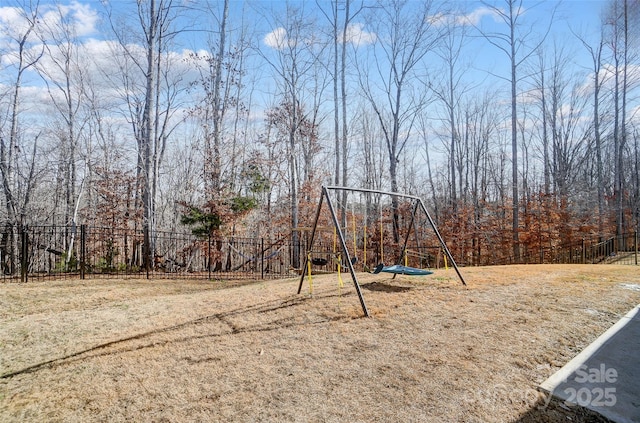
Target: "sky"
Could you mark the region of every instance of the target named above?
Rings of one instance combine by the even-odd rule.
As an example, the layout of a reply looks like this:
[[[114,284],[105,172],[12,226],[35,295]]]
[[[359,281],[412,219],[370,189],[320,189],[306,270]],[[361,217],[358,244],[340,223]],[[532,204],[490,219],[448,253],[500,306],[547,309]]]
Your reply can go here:
[[[524,12],[523,19],[527,25],[533,24],[532,30],[538,33],[545,32],[550,16],[554,14],[554,21],[548,37],[578,47],[571,37],[570,27],[577,34],[596,35],[599,30],[599,15],[606,2],[602,0],[573,0],[555,1],[544,0],[540,1],[523,1]],[[115,15],[124,10],[135,12],[132,8],[136,4],[131,0],[120,0],[81,1],[61,2],[65,16],[76,24],[77,35],[82,39],[108,40],[112,38],[108,26],[104,20],[106,10],[111,9]],[[264,45],[275,47],[279,37],[283,36],[280,29],[262,15],[269,12],[283,13],[285,2],[253,0],[243,1],[231,0],[231,16],[234,20],[242,13]],[[461,19],[490,31],[505,26],[488,9],[483,3],[472,1],[448,1],[447,6],[463,9],[465,14]],[[19,25],[18,12],[12,5],[20,4],[21,0],[3,0],[0,4],[0,23],[8,29]],[[473,47],[474,51],[486,63],[501,63],[505,60],[497,50],[483,42]],[[371,33],[363,18],[357,17],[350,29],[363,45],[375,38],[375,34]],[[205,38],[200,31],[186,35],[182,47],[194,49],[205,47],[201,41]],[[43,0],[40,2],[42,10],[49,10],[44,20],[56,21],[57,15],[50,2]],[[322,19],[320,12],[313,12],[317,7],[313,1],[299,1],[290,1],[289,3],[307,9]],[[202,2],[190,0],[192,4],[202,6]],[[417,5],[422,2],[411,0],[408,3]],[[328,6],[328,2],[319,1],[321,5]],[[493,3],[501,7],[502,0]],[[4,40],[0,34],[0,44]]]
[[[561,1],[523,1],[523,29],[529,39],[539,39],[549,28],[548,41],[562,46],[569,54],[576,73],[583,73],[586,82],[589,77],[589,58],[585,50],[573,33],[583,35],[589,40],[598,37],[600,29],[600,14],[606,2],[598,0],[567,0]],[[127,15],[135,17],[135,2],[128,0],[79,1],[59,2],[64,19],[74,23],[78,38],[85,43],[94,64],[92,71],[94,80],[106,79],[115,64],[108,57],[114,39],[106,18],[107,11],[112,11],[114,15]],[[243,1],[231,0],[230,30],[235,31],[240,24],[240,15],[253,33],[254,43],[259,46],[265,56],[276,53],[279,46],[286,41],[287,34],[272,16],[282,16],[285,10],[285,2],[252,0]],[[478,31],[472,31],[462,59],[472,64],[465,77],[470,84],[485,84],[491,87],[499,83],[505,89],[505,80],[509,75],[509,62],[505,54],[478,35]],[[460,8],[459,18],[469,28],[481,28],[488,33],[495,31],[504,33],[506,26],[484,3],[473,1],[447,2],[450,7]],[[15,6],[22,0],[3,0],[0,4],[0,36],[0,65],[7,66],[14,56],[5,53],[16,47],[14,43],[5,34],[18,29],[23,23]],[[175,66],[187,75],[191,70],[188,63],[190,53],[206,48],[206,31],[187,31],[178,39],[174,50]],[[350,35],[353,45],[365,49],[379,36],[367,23],[363,14],[354,19],[350,29]],[[42,80],[33,72],[26,72],[24,82],[25,91],[31,90],[31,97],[38,102],[46,101],[46,94],[42,89]],[[263,96],[266,108],[276,89],[270,74],[266,71],[256,93]],[[54,26],[61,16],[48,0],[41,0],[40,7],[45,13],[41,20]],[[320,21],[325,20],[314,1],[292,1],[288,3],[306,10]],[[215,32],[215,25],[185,21],[183,27],[210,28]],[[202,2],[195,0],[183,0],[181,4],[203,6]],[[409,7],[418,7],[422,2],[409,0]],[[530,45],[521,50],[521,54],[527,54]],[[318,0],[323,7],[328,7],[329,3]],[[505,2],[501,0],[492,3],[501,6]],[[202,16],[190,15],[189,19],[198,19]],[[0,84],[4,81],[0,67]],[[264,67],[264,63],[257,62],[257,66]],[[553,16],[553,24],[548,25]]]

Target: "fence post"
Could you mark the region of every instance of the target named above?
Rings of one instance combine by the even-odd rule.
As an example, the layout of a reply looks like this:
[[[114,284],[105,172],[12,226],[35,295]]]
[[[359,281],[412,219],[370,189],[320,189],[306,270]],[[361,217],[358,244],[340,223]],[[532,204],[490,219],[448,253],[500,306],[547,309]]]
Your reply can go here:
[[[25,283],[28,282],[28,235],[26,227],[21,227],[21,251],[20,258],[21,278],[21,282]]]
[[[638,265],[638,233],[636,230],[634,233],[634,245],[635,255],[635,265]]]
[[[82,224],[80,227],[80,276],[81,280],[85,279],[86,266],[85,262],[86,256],[86,225]]]
[[[585,264],[586,262],[585,242],[585,241],[584,237],[583,239],[582,237],[582,255],[581,260],[582,258],[582,264]]]
[[[544,253],[542,245],[541,244],[539,251],[539,262],[540,264],[544,264]]]
[[[151,269],[150,269],[153,264],[153,255],[151,251],[151,234],[149,234],[149,227],[147,226],[143,231],[143,254],[144,258],[143,261],[145,268],[146,275],[146,279],[149,280],[150,278],[150,273]]]
[[[265,270],[264,255],[265,251],[264,250],[264,238],[261,238],[261,279],[264,279],[264,268]]]
[[[211,248],[211,231],[209,231],[208,234],[208,243],[207,260],[208,278],[210,281],[212,277],[211,272],[212,259]]]

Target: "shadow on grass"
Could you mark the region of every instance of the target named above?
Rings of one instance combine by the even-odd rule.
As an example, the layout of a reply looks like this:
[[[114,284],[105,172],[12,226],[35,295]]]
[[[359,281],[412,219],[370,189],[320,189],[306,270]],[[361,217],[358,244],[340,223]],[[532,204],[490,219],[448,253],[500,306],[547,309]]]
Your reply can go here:
[[[242,327],[235,325],[230,319],[234,316],[246,314],[263,314],[301,305],[308,301],[309,297],[298,295],[283,301],[277,300],[251,305],[224,312],[201,317],[174,325],[163,327],[96,345],[86,349],[60,357],[35,364],[22,369],[0,375],[0,380],[7,379],[24,374],[33,373],[45,368],[51,368],[91,358],[116,354],[175,343],[180,343],[200,339],[214,338],[245,333],[270,331],[293,327],[328,323],[338,321],[347,321],[355,318],[348,316],[325,317],[316,321],[293,321],[289,316],[282,319],[276,319],[263,323]],[[211,333],[203,335],[196,335],[168,340],[152,341],[143,345],[135,345],[114,350],[107,350],[112,347],[125,344],[129,342],[141,340],[160,334],[179,330],[189,326],[206,323],[210,321],[218,321],[229,328],[218,333]],[[328,299],[341,296],[334,294],[320,296],[314,295],[314,298]]]

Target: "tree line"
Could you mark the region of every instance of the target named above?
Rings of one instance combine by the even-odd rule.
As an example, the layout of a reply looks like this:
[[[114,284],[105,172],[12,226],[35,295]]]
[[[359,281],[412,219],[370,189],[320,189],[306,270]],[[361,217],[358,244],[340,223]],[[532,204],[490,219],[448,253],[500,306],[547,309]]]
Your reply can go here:
[[[295,243],[312,218],[322,184],[401,192],[424,197],[459,263],[482,264],[489,258],[518,260],[530,252],[591,236],[605,237],[637,231],[640,224],[640,70],[639,49],[640,1],[609,0],[597,11],[598,28],[569,26],[557,4],[534,5],[520,0],[454,4],[407,0],[289,2],[278,6],[225,0],[187,3],[170,0],[139,0],[132,4],[104,3],[98,10],[87,5],[16,0],[0,9],[5,17],[0,36],[0,167],[2,192],[0,252],[4,263],[17,248],[16,233],[26,225],[88,225],[142,229],[147,263],[154,261],[154,233],[159,230],[189,230],[256,237],[274,237],[289,233]],[[399,238],[400,205],[391,203],[394,240]],[[545,7],[545,22],[533,18],[536,8]],[[343,227],[349,214],[346,205],[340,212]],[[91,21],[100,32],[84,32]],[[349,203],[345,190],[339,204]],[[484,57],[471,54],[481,47]],[[495,63],[483,63],[488,54]]]

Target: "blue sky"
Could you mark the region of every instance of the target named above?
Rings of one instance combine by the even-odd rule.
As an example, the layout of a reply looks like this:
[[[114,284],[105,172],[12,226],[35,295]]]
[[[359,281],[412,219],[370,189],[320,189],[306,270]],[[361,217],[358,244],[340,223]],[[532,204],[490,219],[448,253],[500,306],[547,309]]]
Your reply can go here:
[[[548,38],[547,46],[555,42],[569,53],[576,73],[583,74],[585,81],[589,79],[589,59],[584,48],[572,33],[572,31],[593,40],[599,36],[601,10],[608,2],[596,0],[566,0],[562,2],[550,1],[523,1],[522,27],[528,40],[532,40],[522,51],[527,53],[547,29],[552,14],[554,18]],[[97,80],[115,64],[108,58],[109,42],[113,37],[104,18],[106,10],[113,7],[114,15],[128,15],[135,25],[135,3],[129,0],[79,1],[62,3],[62,11],[66,19],[74,22],[78,38],[84,42],[94,63],[93,71]],[[232,0],[230,16],[231,30],[237,30],[242,14],[255,42],[267,55],[275,53],[275,42],[284,36],[275,19],[270,19],[268,15],[272,12],[283,14],[285,2],[252,0],[244,1]],[[486,84],[503,90],[508,89],[503,79],[509,76],[508,57],[472,30],[464,55],[464,60],[473,63],[464,77],[472,84]],[[508,28],[494,16],[484,3],[472,1],[466,2],[447,2],[448,7],[460,9],[460,20],[464,16],[469,27],[474,25],[488,31],[504,32]],[[5,6],[0,8],[0,28],[4,27],[5,31],[0,31],[0,52],[6,52],[0,58],[1,63],[7,65],[11,60],[10,50],[15,47],[6,36],[5,32],[20,26],[17,9]],[[194,32],[186,32],[184,36],[176,41],[174,54],[176,66],[188,67],[186,60],[191,50],[206,48],[206,34],[199,30]],[[364,16],[360,14],[353,22],[351,28],[353,39],[359,39],[363,50],[377,36],[366,22]],[[266,100],[272,95],[273,88],[269,82],[271,77],[264,63],[258,63],[263,79],[257,91],[262,91]],[[324,21],[314,1],[289,2],[318,17],[319,23]],[[47,13],[42,21],[51,21],[54,25],[59,16],[52,4],[43,0],[40,7]],[[43,93],[37,94],[38,77],[32,73],[25,80],[26,89],[32,84],[35,99],[44,99]],[[203,2],[185,0],[185,5],[204,6]],[[409,1],[409,7],[418,7],[422,2]],[[190,15],[189,19],[201,19],[204,15]],[[491,3],[500,7],[505,3],[501,0]],[[216,25],[209,22],[208,26],[216,31]],[[214,3],[214,8],[221,9],[220,3]],[[193,22],[195,26],[203,24]]]
[[[574,41],[568,39],[569,26],[579,33],[597,32],[599,28],[599,14],[606,2],[602,0],[583,0],[547,1],[524,1],[525,12],[523,20],[527,24],[538,22],[540,27],[535,30],[542,30],[555,8],[555,21],[552,27],[550,37],[557,37],[569,42]],[[79,36],[106,40],[112,36],[105,31],[106,27],[101,20],[105,11],[105,4],[116,12],[121,12],[127,8],[131,13],[136,4],[131,0],[124,0],[80,1],[62,2],[70,18],[76,23]],[[231,18],[237,20],[241,12],[245,14],[245,20],[250,23],[257,33],[262,32],[266,37],[274,28],[269,28],[269,23],[262,15],[261,10],[283,11],[285,2],[279,1],[271,1],[251,0],[245,1],[231,0]],[[447,2],[447,7],[454,7],[464,11],[473,23],[488,28],[494,28],[501,23],[494,20],[483,3],[472,1]],[[16,21],[16,12],[11,10],[13,5],[21,3],[10,0],[0,7],[0,22],[7,26]],[[291,1],[290,4],[296,5],[320,16],[320,12],[313,12],[317,7],[313,1]],[[359,25],[362,30],[368,30],[361,17],[355,19],[354,24]],[[40,3],[43,9],[51,8],[52,3],[45,0]],[[497,53],[489,48],[485,54],[493,56]],[[205,3],[193,0],[189,3],[201,6]],[[492,3],[501,8],[503,2],[499,0]],[[193,40],[203,39],[201,36],[192,34]],[[419,4],[420,2],[412,0],[410,4]]]
[[[568,29],[571,28],[578,33],[596,37],[599,30],[599,16],[605,1],[595,0],[566,0],[562,2],[550,1],[525,1],[523,21],[527,26],[534,23],[532,30],[539,33],[546,29],[551,13],[555,12],[555,20],[548,39],[557,39],[571,48],[575,48],[575,59],[579,62],[583,51]],[[103,40],[113,38],[107,31],[107,27],[101,19],[104,15],[106,4],[116,12],[134,7],[134,2],[129,0],[81,1],[62,2],[69,17],[76,23],[79,36],[99,40]],[[240,13],[245,13],[245,21],[251,23],[251,28],[263,42],[273,36],[270,31],[276,30],[268,20],[261,16],[263,10],[283,11],[283,1],[270,1],[250,0],[245,2],[232,0],[231,7],[231,18],[238,20]],[[503,24],[495,20],[481,2],[461,2],[448,2],[448,6],[459,8],[464,11],[474,24],[489,30],[504,28]],[[485,67],[501,66],[507,60],[503,55],[485,41],[472,44],[469,54],[476,57],[480,68]],[[17,23],[16,12],[9,7],[0,7],[0,23],[8,27]],[[189,39],[184,39],[181,48],[196,49],[205,45],[196,45],[204,39],[202,32],[188,34]],[[302,7],[320,16],[320,12],[313,12],[317,7],[314,2],[293,1],[289,3]],[[355,19],[353,27],[361,31],[369,30],[361,17]],[[40,3],[43,10],[52,7],[45,1]],[[190,3],[202,6],[203,2],[193,1]],[[501,7],[502,0],[493,3]],[[0,47],[3,40],[0,34]],[[416,5],[421,2],[410,1]],[[54,14],[50,12],[51,20]]]

